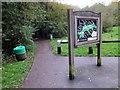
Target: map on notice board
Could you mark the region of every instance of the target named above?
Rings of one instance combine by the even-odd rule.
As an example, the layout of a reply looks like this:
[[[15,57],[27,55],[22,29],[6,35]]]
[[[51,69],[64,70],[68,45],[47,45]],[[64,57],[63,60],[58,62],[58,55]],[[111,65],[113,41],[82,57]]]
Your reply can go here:
[[[77,42],[80,42],[92,40],[96,40],[97,38],[97,22],[98,20],[97,19],[83,18],[76,18],[76,24],[77,28],[76,26],[77,32]]]

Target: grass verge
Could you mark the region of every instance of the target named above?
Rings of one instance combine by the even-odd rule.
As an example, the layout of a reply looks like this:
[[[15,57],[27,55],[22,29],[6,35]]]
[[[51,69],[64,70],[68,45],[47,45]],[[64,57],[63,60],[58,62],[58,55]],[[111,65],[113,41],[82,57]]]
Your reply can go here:
[[[102,56],[113,56],[117,57],[120,56],[119,52],[118,54],[119,50],[118,43],[102,43]],[[93,45],[93,54],[88,54],[88,48],[89,47],[85,46],[79,48],[75,48],[74,51],[74,55],[77,56],[96,56],[97,54],[97,49],[96,45]],[[118,38],[118,27],[113,27],[113,34],[112,32],[113,37],[111,37],[111,33],[108,33],[102,34],[102,38],[105,39]],[[50,41],[49,39],[49,42],[53,48],[54,55],[55,53],[57,56],[57,40],[65,40],[69,39],[66,37],[62,37],[64,38],[60,38],[52,40]],[[62,44],[62,51],[61,55],[63,56],[67,56],[68,54],[68,44]]]
[[[120,32],[117,30],[120,30],[120,26],[118,27],[113,27],[111,32],[102,34],[102,38],[103,40],[106,39],[118,39],[119,37],[118,38],[119,34],[118,32]]]
[[[23,61],[19,61],[18,63],[18,61],[11,63],[4,63],[2,66],[2,88],[16,88],[20,87],[21,84],[23,80],[24,80],[28,73],[32,65],[34,56],[35,52],[34,54],[36,48],[36,44],[32,46],[33,48],[31,51],[30,49],[28,53],[27,51],[27,54],[28,58],[27,59]]]
[[[114,57],[120,56],[118,52],[118,43],[102,43],[102,56],[116,56]],[[74,55],[77,56],[96,56],[97,54],[97,46],[95,45],[93,45],[93,54],[88,54],[88,48],[89,47],[85,46],[79,48],[75,48],[74,51]],[[62,44],[62,50],[61,55],[63,56],[67,56],[68,54],[68,44]],[[52,45],[54,54],[57,55],[57,43],[56,45],[57,40],[52,40],[54,41],[50,41],[48,42]]]

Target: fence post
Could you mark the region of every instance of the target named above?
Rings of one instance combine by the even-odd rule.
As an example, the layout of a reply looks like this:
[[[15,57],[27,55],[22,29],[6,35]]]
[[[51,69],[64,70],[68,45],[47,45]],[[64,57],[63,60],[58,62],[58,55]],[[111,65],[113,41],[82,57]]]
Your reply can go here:
[[[50,40],[53,40],[53,36],[54,35],[50,34]]]
[[[88,47],[89,51],[88,54],[93,54],[93,47],[91,46]]]
[[[57,40],[57,50],[58,54],[61,54],[61,40]]]

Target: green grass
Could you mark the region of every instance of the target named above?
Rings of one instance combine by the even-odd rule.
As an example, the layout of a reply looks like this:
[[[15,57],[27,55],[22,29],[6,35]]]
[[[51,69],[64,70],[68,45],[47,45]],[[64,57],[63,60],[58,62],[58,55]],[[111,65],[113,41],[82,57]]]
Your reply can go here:
[[[102,34],[102,38],[103,40],[106,39],[118,39],[119,38],[118,35],[118,30],[120,30],[120,27],[113,27],[112,30],[112,32]]]
[[[118,53],[118,43],[102,43],[102,56],[120,56]],[[97,49],[96,45],[93,45],[93,54],[88,54],[88,48],[89,47],[85,46],[79,48],[75,48],[74,51],[74,55],[77,56],[96,56],[97,54]],[[57,40],[65,40],[69,39],[66,37],[62,37],[64,38],[60,38],[52,40],[50,41],[49,39],[49,43],[52,45],[54,54],[58,55],[57,54]],[[68,44],[62,44],[62,51],[61,55],[63,56],[67,56],[68,54]],[[113,33],[112,34],[114,35],[112,38],[118,38],[118,27],[113,27]],[[111,34],[111,33],[106,33],[102,35],[102,38],[105,39],[111,39]]]
[[[17,62],[19,61],[17,61],[12,63],[3,63],[2,68],[2,88],[16,88],[20,87],[20,86],[22,82],[25,78],[26,77],[28,72],[29,72],[31,66],[32,66],[34,54],[36,46],[36,45],[31,46],[33,45],[30,46],[34,49],[29,50],[29,52],[27,52],[27,56],[28,56],[26,60],[22,61]]]
[[[15,88],[19,87],[19,86],[26,76],[27,72],[28,73],[30,66],[31,68],[32,62],[33,61],[19,61],[21,62],[16,62],[9,64],[3,64],[2,69],[2,88]]]

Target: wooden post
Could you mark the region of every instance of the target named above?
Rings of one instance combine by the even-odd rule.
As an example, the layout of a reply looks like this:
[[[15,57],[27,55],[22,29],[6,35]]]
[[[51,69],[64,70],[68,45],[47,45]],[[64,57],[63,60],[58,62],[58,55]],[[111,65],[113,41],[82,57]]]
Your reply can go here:
[[[87,53],[92,54],[93,54],[93,47],[89,47],[89,52]]]
[[[97,66],[101,66],[101,51],[102,47],[101,49],[102,43],[102,35],[101,37],[102,33],[102,29],[101,18],[101,12],[100,15],[100,19],[99,26],[100,24],[99,31],[99,43],[97,45]]]
[[[57,40],[57,50],[58,54],[61,54],[61,40]]]
[[[53,36],[54,35],[50,34],[50,40],[53,40]]]
[[[73,44],[74,46],[73,42],[74,38],[73,40],[73,33],[74,35],[73,30],[74,27],[71,26],[73,26],[72,23],[72,13],[73,15],[72,10],[69,9],[68,12],[68,34],[69,34],[68,38],[69,42],[68,40],[69,48],[68,47],[69,55],[69,79],[72,80],[74,79],[74,53],[73,49],[74,51],[74,47]]]
[[[101,66],[101,44],[99,44],[101,43],[97,44],[97,66]]]
[[[88,54],[93,54],[93,48],[91,44],[88,48]]]

